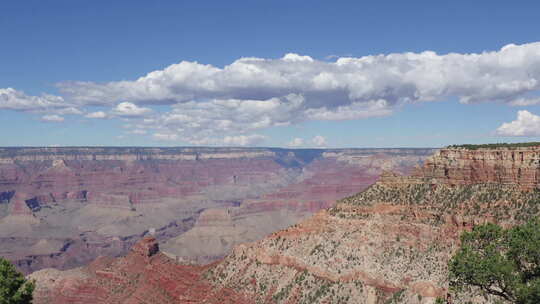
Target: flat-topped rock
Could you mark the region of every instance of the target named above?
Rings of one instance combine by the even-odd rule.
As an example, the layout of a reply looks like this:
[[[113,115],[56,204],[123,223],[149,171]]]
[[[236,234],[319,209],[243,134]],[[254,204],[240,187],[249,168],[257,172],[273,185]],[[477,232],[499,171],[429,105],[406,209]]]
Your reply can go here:
[[[144,257],[150,257],[158,253],[159,251],[159,246],[158,242],[155,238],[151,236],[146,236],[148,237],[145,237],[139,241],[132,247],[131,251]]]
[[[496,183],[506,185],[516,185],[523,189],[532,189],[540,187],[540,145],[514,148],[505,147],[469,149],[461,147],[452,147],[441,149],[432,156],[426,159],[424,165],[415,169],[412,176],[404,177],[386,172],[381,175],[380,182],[389,185],[408,184],[428,181],[433,184],[460,185],[467,185],[487,183]]]

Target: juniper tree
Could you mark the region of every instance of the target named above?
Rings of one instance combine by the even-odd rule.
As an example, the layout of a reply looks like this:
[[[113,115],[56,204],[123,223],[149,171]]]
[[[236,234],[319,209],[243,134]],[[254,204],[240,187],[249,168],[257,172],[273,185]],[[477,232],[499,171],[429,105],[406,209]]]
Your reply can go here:
[[[13,265],[5,259],[0,257],[0,304],[23,304],[32,303],[32,294],[35,287],[34,283],[25,279],[24,275],[17,271]]]
[[[461,247],[449,262],[450,279],[451,287],[457,292],[470,287],[478,288],[485,295],[493,295],[512,303],[523,304],[533,304],[540,303],[540,220],[534,219],[525,224],[506,229],[494,224],[488,224],[477,226],[470,232],[465,232],[461,237]]]

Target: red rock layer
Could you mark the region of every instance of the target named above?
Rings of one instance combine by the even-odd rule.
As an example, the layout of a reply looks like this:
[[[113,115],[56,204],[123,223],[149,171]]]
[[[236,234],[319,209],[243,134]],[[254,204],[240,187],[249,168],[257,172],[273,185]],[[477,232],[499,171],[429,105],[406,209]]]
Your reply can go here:
[[[158,198],[182,196],[199,193],[204,188],[212,185],[235,184],[249,185],[253,183],[275,179],[282,167],[269,158],[263,159],[222,159],[174,161],[161,160],[138,162],[112,161],[68,161],[60,168],[51,165],[51,161],[33,162],[22,162],[17,165],[0,165],[0,193],[6,193],[12,191],[27,193],[26,199],[36,198],[39,204],[45,204],[66,199],[80,199],[92,202],[123,205],[129,202],[138,204]]]
[[[67,275],[61,273],[57,276],[52,277],[48,275],[48,269],[31,274],[31,278],[38,280],[34,303],[61,304],[71,303],[76,304],[104,303],[112,304],[197,303],[219,304],[226,303],[233,303],[240,304],[253,302],[237,292],[227,288],[215,288],[201,276],[207,267],[178,265],[175,261],[156,250],[158,246],[154,238],[145,238],[135,245],[131,253],[124,257],[115,259],[103,257],[96,260],[86,268],[81,269],[78,273]]]
[[[216,201],[213,207],[240,206],[232,211],[232,215],[246,218],[280,210],[292,211],[291,225],[295,215],[299,218],[332,205],[336,200],[362,190],[375,181],[383,168],[388,167],[401,172],[407,172],[431,153],[431,149],[393,149],[309,150],[205,148],[0,148],[0,205],[7,203],[9,208],[0,208],[0,221],[5,214],[19,215],[15,222],[32,219],[17,235],[24,244],[57,238],[57,234],[47,235],[46,231],[35,232],[43,227],[59,225],[41,217],[49,207],[59,209],[65,200],[78,200],[85,203],[81,208],[92,207],[114,208],[114,213],[141,212],[146,208],[141,204],[151,204],[162,201],[175,202],[188,197],[195,202]],[[84,230],[71,229],[73,237],[65,238],[62,250],[48,254],[26,253],[23,247],[16,251],[4,250],[21,271],[28,273],[44,267],[72,268],[86,263],[99,255],[121,256],[140,237],[141,232],[101,235],[90,227],[85,226]],[[177,221],[145,226],[155,228],[162,240],[178,236],[191,227],[196,218],[186,217]],[[0,230],[0,241],[13,236]],[[279,228],[269,227],[260,237]],[[220,257],[228,252],[220,252]]]
[[[428,179],[434,184],[467,185],[485,183],[497,183],[507,185],[518,185],[524,189],[538,188],[540,184],[540,146],[534,147],[508,148],[500,148],[492,149],[482,148],[474,150],[463,148],[450,148],[442,149],[426,160],[423,166],[418,168],[413,172],[412,177],[407,177],[405,182],[400,176],[387,172],[381,176],[381,181],[386,184],[407,183],[424,181]]]

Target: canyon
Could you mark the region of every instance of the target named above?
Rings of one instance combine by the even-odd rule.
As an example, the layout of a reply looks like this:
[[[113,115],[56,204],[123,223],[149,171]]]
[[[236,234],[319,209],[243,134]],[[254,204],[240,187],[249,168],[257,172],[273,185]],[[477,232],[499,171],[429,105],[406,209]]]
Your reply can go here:
[[[258,240],[271,233],[292,225],[318,211],[332,206],[337,199],[359,192],[375,181],[384,170],[393,170],[404,174],[410,172],[435,150],[431,149],[289,149],[267,148],[155,148],[120,147],[24,147],[18,148],[0,148],[0,255],[14,262],[20,271],[28,273],[44,268],[68,269],[88,264],[99,256],[115,257],[125,255],[134,244],[144,236],[153,235],[160,243],[163,253],[174,260],[192,264],[204,264],[223,258],[238,244]]]
[[[482,297],[475,288],[455,295],[449,291],[447,262],[458,247],[460,234],[479,224],[491,222],[507,227],[524,222],[540,214],[540,184],[537,179],[540,157],[540,147],[467,149],[456,147],[438,150],[421,165],[407,174],[385,171],[376,182],[362,191],[342,199],[328,208],[317,211],[312,215],[297,223],[273,233],[263,239],[238,245],[224,258],[204,266],[190,266],[169,256],[158,254],[157,245],[144,246],[145,242],[154,244],[150,238],[135,246],[134,253],[142,246],[157,256],[179,273],[172,275],[155,265],[154,261],[137,262],[133,252],[122,258],[101,258],[100,267],[91,266],[65,271],[46,269],[34,273],[29,277],[37,280],[36,303],[88,303],[81,300],[67,301],[80,298],[97,303],[113,303],[102,299],[113,299],[117,284],[126,284],[117,276],[132,277],[144,266],[148,270],[138,276],[157,276],[165,281],[134,281],[132,289],[168,296],[161,303],[209,303],[217,298],[240,303],[364,303],[369,304],[394,303],[433,304],[439,297],[455,303],[493,303],[495,299]],[[205,290],[211,285],[212,300],[206,297],[211,292],[187,294],[185,285],[199,286],[190,290]],[[224,214],[208,212],[204,221],[211,222],[213,218],[226,218]],[[143,263],[133,271],[119,267],[123,263]],[[86,288],[102,289],[103,298],[89,295]],[[124,295],[117,303],[133,303],[133,298]],[[153,303],[142,298],[136,303]]]

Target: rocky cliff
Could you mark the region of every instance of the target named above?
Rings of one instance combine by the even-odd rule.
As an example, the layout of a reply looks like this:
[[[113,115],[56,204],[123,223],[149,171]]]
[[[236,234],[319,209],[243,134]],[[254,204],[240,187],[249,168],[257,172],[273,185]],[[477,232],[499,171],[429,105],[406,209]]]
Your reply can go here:
[[[493,179],[493,176],[510,176],[507,171],[530,168],[530,163],[516,158],[511,161],[511,152],[494,150],[463,151],[459,149],[444,149],[427,160],[424,166],[418,168],[409,176],[387,172],[379,180],[364,191],[343,199],[329,209],[321,210],[304,221],[274,233],[260,241],[238,245],[224,260],[203,267],[179,266],[174,279],[163,286],[189,285],[206,287],[194,290],[212,290],[223,296],[223,291],[241,301],[260,303],[353,303],[382,304],[394,303],[433,304],[437,298],[450,299],[454,303],[493,303],[494,299],[482,297],[473,290],[457,295],[449,296],[447,261],[458,247],[460,233],[480,223],[495,222],[505,226],[515,225],[540,214],[540,189],[521,179]],[[46,299],[52,303],[69,295],[73,303],[84,303],[89,299],[98,302],[103,298],[88,295],[86,287],[96,283],[78,283],[82,276],[97,276],[88,271],[95,266],[89,266],[77,275],[70,271],[56,274],[52,285],[48,284],[48,270],[31,276],[38,279],[38,300]],[[236,215],[228,211],[205,211],[198,220],[200,228],[227,227],[233,229],[232,220]],[[150,241],[136,247],[137,256],[147,262],[157,246]],[[510,152],[508,162],[492,162],[491,157]],[[156,299],[155,303],[186,303],[178,298]],[[270,197],[296,197],[289,190]],[[132,290],[147,288],[145,283],[136,280]],[[195,303],[206,297],[199,293],[194,293],[194,298],[188,298]],[[110,295],[114,287],[105,287],[101,294]],[[117,271],[107,270],[106,274],[114,278]],[[117,266],[119,259],[107,264]],[[453,162],[460,157],[459,166]],[[166,279],[171,276],[158,274]],[[114,286],[104,283],[99,286]],[[120,296],[129,298],[128,293]]]
[[[408,172],[434,150],[428,149],[345,149],[341,150],[250,148],[147,148],[56,147],[52,148],[0,148],[0,254],[15,262],[21,270],[28,273],[44,267],[71,268],[90,262],[99,255],[116,256],[123,255],[139,239],[151,231],[162,242],[163,248],[168,254],[184,259],[205,263],[221,258],[236,244],[260,239],[270,233],[293,224],[319,210],[330,206],[338,199],[360,191],[376,180],[381,172],[386,169]],[[211,213],[227,214],[228,218],[205,217]]]
[[[530,163],[512,156],[512,151],[487,150],[469,151],[451,148],[436,153],[410,175],[385,172],[377,182],[361,192],[343,199],[328,209],[320,210],[312,217],[274,233],[260,241],[238,245],[225,259],[206,266],[181,266],[174,263],[184,261],[179,257],[167,258],[159,252],[154,239],[144,239],[126,257],[117,259],[101,258],[87,267],[63,272],[44,270],[32,275],[38,282],[37,303],[127,303],[131,301],[162,303],[212,303],[212,296],[226,302],[251,303],[364,303],[368,304],[397,303],[427,304],[435,302],[436,298],[448,298],[447,261],[458,246],[459,234],[475,225],[489,221],[508,226],[520,223],[540,213],[540,190],[528,180],[493,177],[513,176],[509,171],[530,169]],[[189,239],[205,240],[209,243],[232,239],[240,234],[235,226],[235,218],[250,217],[250,210],[272,210],[275,203],[253,204],[205,211],[198,217],[196,227],[179,243],[189,244]],[[262,201],[299,199],[308,194],[297,193],[301,183],[314,184],[313,193],[327,193],[326,183],[316,183],[307,178],[298,183],[293,183],[274,193],[265,194]],[[466,293],[452,296],[453,303],[493,303],[494,299],[485,299],[472,290]],[[340,164],[363,162],[371,157],[349,156]],[[506,155],[506,161],[491,161],[498,155]],[[324,158],[311,164],[326,167]],[[288,202],[277,209],[291,208]],[[212,233],[222,237],[212,238]]]
[[[29,277],[37,282],[37,288],[34,294],[35,304],[99,303],[108,304],[137,303],[141,304],[170,303],[203,303],[214,304],[228,303],[232,304],[253,303],[240,293],[228,288],[215,288],[201,276],[207,267],[178,265],[175,260],[169,258],[160,252],[157,242],[154,238],[147,237],[137,242],[125,257],[115,259],[103,257],[99,258],[84,268],[78,268],[62,272],[54,269],[45,269],[34,273]]]
[[[469,150],[461,148],[443,149],[431,157],[410,176],[386,172],[379,181],[362,192],[341,200],[332,208],[320,211],[305,221],[273,234],[261,241],[238,246],[228,257],[207,271],[206,276],[218,288],[229,287],[238,290],[262,303],[408,303],[417,304],[434,303],[437,298],[448,298],[447,262],[458,246],[459,235],[463,231],[483,222],[495,222],[505,226],[515,225],[540,214],[540,193],[535,173],[538,168],[538,147],[514,149],[485,149]],[[453,296],[454,303],[493,303],[495,299],[485,299],[472,290],[467,293]]]
[[[424,166],[412,175],[422,178],[427,178],[432,179],[434,183],[440,184],[459,185],[466,185],[482,183],[496,183],[504,185],[516,185],[525,189],[532,189],[537,188],[540,184],[540,147],[536,146],[531,147],[499,148],[481,148],[477,149],[457,148],[449,148],[440,150],[426,162]]]

